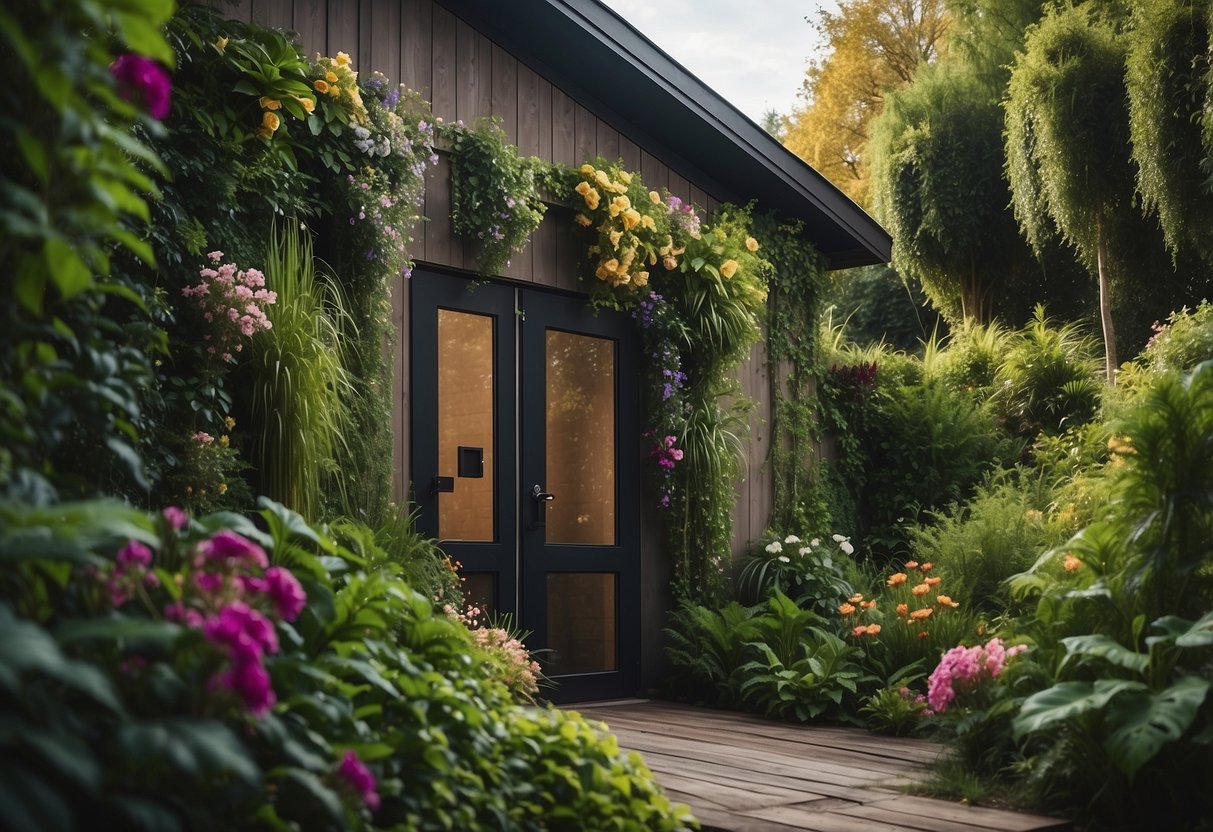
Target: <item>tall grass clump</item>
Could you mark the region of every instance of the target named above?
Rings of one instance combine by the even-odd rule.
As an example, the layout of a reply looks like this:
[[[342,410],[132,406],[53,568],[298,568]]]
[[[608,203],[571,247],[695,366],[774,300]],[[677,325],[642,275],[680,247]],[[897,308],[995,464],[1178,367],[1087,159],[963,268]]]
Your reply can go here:
[[[251,370],[252,459],[260,474],[261,492],[307,517],[322,516],[325,485],[337,474],[335,459],[350,425],[350,401],[358,394],[343,363],[350,319],[336,281],[316,271],[311,239],[294,221],[272,232],[265,272],[267,284],[279,297],[267,314],[273,326],[254,342]]]

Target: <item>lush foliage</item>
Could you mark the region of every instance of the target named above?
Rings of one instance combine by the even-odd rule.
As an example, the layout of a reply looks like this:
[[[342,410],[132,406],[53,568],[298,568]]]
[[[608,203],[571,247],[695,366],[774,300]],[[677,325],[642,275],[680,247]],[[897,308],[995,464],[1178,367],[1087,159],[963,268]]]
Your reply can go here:
[[[191,519],[175,508],[154,519],[114,504],[77,504],[41,511],[5,506],[0,523],[0,545],[12,570],[6,574],[0,624],[5,634],[3,698],[22,728],[4,737],[5,750],[34,764],[8,768],[1,796],[7,822],[22,830],[109,822],[127,828],[252,827],[472,829],[510,827],[685,829],[690,817],[660,796],[643,765],[573,713],[519,708],[492,671],[493,659],[461,624],[435,611],[432,602],[276,504],[267,504],[258,518],[265,531],[236,514]]]
[[[451,144],[452,229],[470,243],[477,254],[478,272],[485,277],[499,274],[513,253],[520,252],[542,220],[546,208],[537,189],[535,170],[537,160],[520,157],[515,146],[509,143],[499,122],[489,120],[467,128],[461,122],[443,127],[442,134]]]

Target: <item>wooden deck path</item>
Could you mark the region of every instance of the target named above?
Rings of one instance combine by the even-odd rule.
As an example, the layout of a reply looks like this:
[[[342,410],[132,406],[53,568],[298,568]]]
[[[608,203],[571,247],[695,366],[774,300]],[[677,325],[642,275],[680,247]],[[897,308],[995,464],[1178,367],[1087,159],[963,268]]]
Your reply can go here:
[[[840,727],[787,725],[740,714],[653,701],[633,700],[614,703],[592,703],[574,707],[589,719],[604,721],[623,748],[639,751],[672,800],[688,804],[705,828],[738,832],[974,832],[1023,832],[1065,829],[1069,825],[1052,818],[958,804],[948,801],[905,795],[898,789],[922,774],[925,765],[943,751],[941,746],[921,740],[880,737],[861,730]]]

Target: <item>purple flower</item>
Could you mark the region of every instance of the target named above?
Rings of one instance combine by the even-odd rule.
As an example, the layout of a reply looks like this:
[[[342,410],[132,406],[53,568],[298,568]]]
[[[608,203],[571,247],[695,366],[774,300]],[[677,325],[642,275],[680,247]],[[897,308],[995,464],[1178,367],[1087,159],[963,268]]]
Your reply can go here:
[[[144,56],[132,54],[126,54],[119,57],[111,64],[110,69],[118,83],[121,94],[128,99],[132,98],[137,94],[147,108],[152,117],[162,121],[170,113],[171,80],[167,72],[156,62]]]
[[[260,546],[229,530],[223,530],[198,545],[197,551],[196,565],[201,565],[197,560],[219,562],[227,566],[237,566],[242,561],[247,561],[264,569],[268,567],[268,560],[264,551]]]
[[[210,641],[227,648],[233,661],[243,658],[253,657],[258,658],[265,653],[276,653],[279,646],[276,632],[272,623],[260,613],[242,602],[234,602],[224,607],[217,615],[207,620],[203,627],[203,633]]]
[[[150,566],[152,558],[152,553],[145,545],[137,541],[129,541],[117,554],[116,559],[119,566],[126,567],[133,565],[144,568]]]
[[[378,808],[381,801],[376,789],[376,781],[374,776],[353,750],[347,750],[344,754],[338,768],[338,773],[358,795],[364,804],[373,810]]]
[[[273,567],[265,572],[266,591],[273,600],[278,614],[285,621],[293,621],[306,604],[307,596],[297,579],[289,570],[279,567]]]
[[[189,523],[188,515],[183,509],[177,506],[168,506],[163,509],[162,515],[172,528],[177,531],[184,529]]]
[[[230,671],[216,677],[215,682],[231,689],[238,695],[252,714],[259,717],[265,714],[277,701],[267,672],[261,662],[260,657],[241,657],[233,659]]]

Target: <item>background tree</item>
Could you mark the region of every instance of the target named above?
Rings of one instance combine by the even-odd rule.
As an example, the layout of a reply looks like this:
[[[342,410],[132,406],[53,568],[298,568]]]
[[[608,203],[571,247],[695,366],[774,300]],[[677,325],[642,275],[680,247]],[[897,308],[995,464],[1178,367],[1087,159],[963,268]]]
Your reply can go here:
[[[868,205],[868,162],[866,153],[869,122],[881,111],[886,91],[909,83],[920,65],[934,61],[938,57],[950,21],[943,0],[843,0],[836,15],[823,11],[818,26],[829,51],[827,57],[810,65],[803,87],[804,108],[796,108],[788,118],[784,145],[809,163],[860,205]]]
[[[1125,50],[1112,23],[1089,5],[1051,11],[1026,37],[1025,51],[1016,58],[1009,84],[1006,129],[1008,168],[1016,219],[1030,242],[1039,251],[1057,228],[1097,278],[1107,377],[1113,381],[1118,358],[1112,310],[1110,243],[1119,231],[1132,235],[1133,220],[1142,227],[1140,214],[1132,203],[1135,176],[1129,155],[1128,116],[1123,73]],[[1117,243],[1130,242],[1124,236]]]
[[[1134,8],[1126,74],[1133,158],[1138,166],[1138,187],[1147,210],[1157,214],[1168,246],[1175,251],[1190,243],[1207,257],[1213,257],[1213,181],[1194,174],[1213,157],[1213,134],[1202,136],[1200,117],[1207,95],[1213,94],[1209,81],[1211,49],[1210,26],[1213,4],[1206,0],[1140,0]]]

